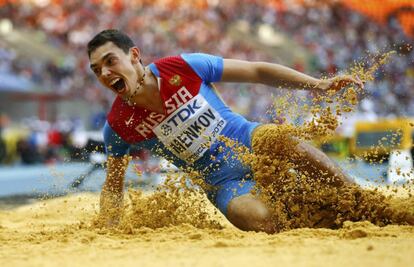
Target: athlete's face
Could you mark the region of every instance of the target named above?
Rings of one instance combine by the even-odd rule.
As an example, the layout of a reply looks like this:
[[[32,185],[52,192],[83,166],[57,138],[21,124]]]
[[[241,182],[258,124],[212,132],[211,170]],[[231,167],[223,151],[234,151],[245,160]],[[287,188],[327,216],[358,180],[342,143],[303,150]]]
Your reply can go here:
[[[111,42],[107,42],[93,51],[90,56],[90,66],[92,70],[103,85],[117,94],[124,98],[129,97],[137,86],[138,77],[141,77],[139,65],[139,50],[135,47],[131,48],[127,54],[120,48]]]

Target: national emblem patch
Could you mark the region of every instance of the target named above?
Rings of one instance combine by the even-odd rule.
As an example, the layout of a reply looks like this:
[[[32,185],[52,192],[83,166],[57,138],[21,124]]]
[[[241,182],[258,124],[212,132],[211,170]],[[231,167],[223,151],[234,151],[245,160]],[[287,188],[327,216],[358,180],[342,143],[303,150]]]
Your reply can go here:
[[[170,84],[174,86],[180,86],[180,85],[182,81],[181,77],[179,76],[181,75],[175,74],[177,75],[173,75],[169,81]]]

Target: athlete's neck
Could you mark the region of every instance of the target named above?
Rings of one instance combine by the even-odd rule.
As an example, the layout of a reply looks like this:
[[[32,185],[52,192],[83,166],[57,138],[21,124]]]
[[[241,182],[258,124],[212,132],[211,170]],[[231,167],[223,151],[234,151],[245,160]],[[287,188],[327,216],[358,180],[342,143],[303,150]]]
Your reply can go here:
[[[143,84],[141,88],[137,88],[138,90],[135,96],[131,101],[133,105],[153,111],[160,113],[164,113],[163,104],[159,89],[158,80],[156,76],[154,75],[149,67],[144,67],[143,71],[145,72],[145,76]]]

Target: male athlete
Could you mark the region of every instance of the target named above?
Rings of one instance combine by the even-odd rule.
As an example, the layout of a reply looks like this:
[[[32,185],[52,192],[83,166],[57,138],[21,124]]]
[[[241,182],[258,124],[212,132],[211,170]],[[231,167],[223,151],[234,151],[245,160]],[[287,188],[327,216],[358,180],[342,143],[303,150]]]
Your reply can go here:
[[[140,51],[128,36],[117,30],[104,30],[95,36],[88,44],[88,53],[91,68],[101,83],[117,95],[104,128],[104,138],[108,155],[106,180],[101,193],[101,214],[108,226],[116,223],[122,206],[124,177],[128,162],[127,156],[130,145],[149,149],[154,153],[164,157],[178,167],[194,169],[201,173],[207,183],[214,186],[215,190],[207,194],[216,207],[224,214],[233,225],[243,230],[264,231],[270,233],[276,231],[268,207],[257,197],[250,193],[255,184],[249,168],[245,166],[235,157],[224,157],[233,151],[217,139],[219,135],[233,139],[252,150],[251,141],[255,136],[256,131],[261,128],[260,123],[248,121],[240,115],[233,112],[224,103],[212,86],[216,82],[229,82],[258,83],[277,87],[312,90],[321,93],[330,90],[339,90],[350,84],[363,85],[359,80],[347,75],[339,76],[324,80],[314,78],[281,65],[263,62],[253,62],[224,58],[205,54],[184,54],[160,59],[146,66],[142,64]],[[300,165],[306,169],[318,169],[329,175],[340,185],[351,181],[323,152],[303,142],[299,142],[294,149],[299,156],[292,160],[308,163]],[[278,150],[279,144],[275,143],[273,149]]]

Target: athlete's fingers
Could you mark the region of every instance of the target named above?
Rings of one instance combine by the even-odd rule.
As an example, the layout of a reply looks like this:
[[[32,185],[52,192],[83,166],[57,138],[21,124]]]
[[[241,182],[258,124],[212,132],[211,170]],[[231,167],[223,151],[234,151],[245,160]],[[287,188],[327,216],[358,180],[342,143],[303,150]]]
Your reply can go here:
[[[319,88],[319,90],[324,91],[338,92],[346,87],[351,85],[355,85],[361,88],[362,89],[364,88],[364,84],[361,79],[357,76],[345,75],[341,75],[325,80],[323,80],[315,86],[315,88]]]
[[[357,87],[361,87],[359,88],[364,89],[364,83],[357,74],[354,78],[355,82],[353,82],[359,86]]]
[[[359,77],[360,76],[352,76],[348,75],[350,76],[345,76],[345,78],[347,83],[346,85],[354,84],[363,89],[364,85],[362,81]]]
[[[337,91],[342,89],[347,86],[354,84],[361,88],[362,89],[364,88],[364,84],[360,78],[357,76],[346,75],[342,76],[339,76],[336,81],[336,83],[334,80],[334,87]]]

